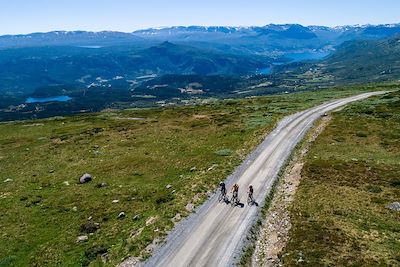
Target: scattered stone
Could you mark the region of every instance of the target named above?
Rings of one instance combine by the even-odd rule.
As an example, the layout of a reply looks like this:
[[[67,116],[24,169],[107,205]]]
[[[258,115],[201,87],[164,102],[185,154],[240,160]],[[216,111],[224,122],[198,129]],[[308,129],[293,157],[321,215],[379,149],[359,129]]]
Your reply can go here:
[[[134,217],[133,215],[133,220],[136,221],[140,219],[140,216],[139,215],[135,215]]]
[[[99,183],[95,186],[98,188],[103,188],[107,186],[107,183],[103,182],[101,183]]]
[[[168,184],[166,187],[166,189],[168,189],[172,188],[172,185]]]
[[[64,181],[63,184],[67,186],[71,185],[70,184],[68,181]]]
[[[116,199],[117,200],[113,200],[112,203],[118,203],[120,201]]]
[[[159,238],[155,238],[152,243],[148,245],[145,249],[146,252],[150,254],[152,253],[157,246],[157,245],[161,240]]]
[[[116,266],[119,267],[128,267],[137,266],[140,262],[140,258],[136,257],[130,257],[124,260],[123,261],[123,262]]]
[[[181,214],[179,213],[177,213],[172,219],[173,222],[177,222],[181,220]]]
[[[145,224],[146,224],[146,226],[153,224],[158,218],[157,216],[153,216],[148,219],[147,220]]]
[[[213,164],[212,166],[207,169],[207,171],[211,171],[212,170],[219,165],[215,164]]]
[[[78,209],[75,205],[72,209],[72,211],[77,212],[78,210]]]
[[[193,172],[197,170],[197,168],[196,167],[192,167],[190,170],[190,172]]]
[[[86,242],[88,240],[88,236],[86,235],[81,235],[83,236],[78,236],[76,241],[77,243]]]
[[[9,178],[5,180],[4,179],[4,183],[12,182],[14,180]]]
[[[83,184],[91,181],[92,180],[92,176],[90,174],[86,173],[85,174],[81,176],[79,180],[81,184]]]
[[[52,170],[49,171],[49,173],[54,173],[56,171],[52,169]]]
[[[130,240],[133,240],[141,234],[143,230],[143,228],[140,228],[140,229],[132,231],[130,234]]]
[[[121,212],[119,213],[117,218],[120,219],[122,219],[126,217],[125,212]]]
[[[394,202],[389,204],[385,207],[391,210],[398,211],[400,211],[400,202]]]
[[[187,211],[192,212],[194,209],[194,205],[192,203],[188,203],[185,207]]]
[[[92,216],[90,216],[89,218],[88,216],[88,221],[92,220]]]

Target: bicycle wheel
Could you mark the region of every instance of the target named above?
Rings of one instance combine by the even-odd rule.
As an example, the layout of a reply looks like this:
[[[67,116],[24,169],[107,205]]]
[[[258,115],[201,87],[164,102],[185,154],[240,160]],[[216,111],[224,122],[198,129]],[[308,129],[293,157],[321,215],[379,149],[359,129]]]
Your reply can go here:
[[[253,205],[253,201],[252,197],[249,196],[247,200],[248,205],[251,206]]]
[[[236,198],[233,196],[231,199],[231,205],[234,206],[236,205]]]

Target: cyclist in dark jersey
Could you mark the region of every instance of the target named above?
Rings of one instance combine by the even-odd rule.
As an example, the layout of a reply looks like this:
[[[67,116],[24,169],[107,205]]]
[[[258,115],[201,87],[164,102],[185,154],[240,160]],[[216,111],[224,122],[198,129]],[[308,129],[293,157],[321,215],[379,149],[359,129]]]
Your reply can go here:
[[[225,183],[221,181],[219,184],[219,189],[221,192],[220,196],[219,197],[219,201],[223,201],[222,200],[226,201],[226,188]]]
[[[254,203],[253,195],[254,191],[253,186],[250,184],[248,188],[248,203],[249,205],[253,205]]]

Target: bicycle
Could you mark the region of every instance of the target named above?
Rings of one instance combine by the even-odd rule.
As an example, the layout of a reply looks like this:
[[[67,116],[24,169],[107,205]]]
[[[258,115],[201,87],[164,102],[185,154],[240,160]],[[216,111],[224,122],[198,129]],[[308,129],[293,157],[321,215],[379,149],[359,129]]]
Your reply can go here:
[[[254,204],[254,199],[252,195],[253,194],[249,194],[247,200],[248,205],[251,206]]]
[[[226,192],[221,191],[221,192],[218,198],[218,202],[226,202],[227,201]]]
[[[238,193],[237,192],[233,192],[231,200],[231,205],[234,206],[238,205],[239,201],[238,197]]]

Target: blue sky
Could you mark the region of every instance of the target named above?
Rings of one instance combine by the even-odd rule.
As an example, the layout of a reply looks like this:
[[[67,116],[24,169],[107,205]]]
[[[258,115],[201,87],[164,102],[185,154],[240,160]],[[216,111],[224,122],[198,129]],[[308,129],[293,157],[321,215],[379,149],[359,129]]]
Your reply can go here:
[[[129,32],[138,29],[161,26],[186,25],[225,25],[238,26],[265,25],[271,23],[299,23],[305,25],[325,25],[330,26],[356,24],[375,24],[400,22],[400,0],[260,0],[168,0],[0,0],[0,34],[11,34],[58,30],[91,30],[95,31],[112,30]]]

